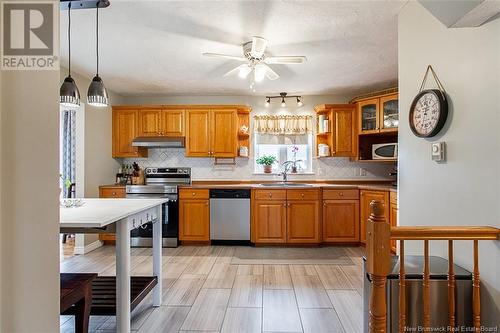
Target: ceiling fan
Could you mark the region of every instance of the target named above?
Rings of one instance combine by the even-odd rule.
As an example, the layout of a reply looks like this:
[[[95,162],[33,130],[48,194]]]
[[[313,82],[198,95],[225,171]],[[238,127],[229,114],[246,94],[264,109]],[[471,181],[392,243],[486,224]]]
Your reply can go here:
[[[238,66],[225,74],[223,76],[230,76],[237,73],[240,78],[246,78],[253,72],[254,76],[252,81],[256,82],[261,82],[266,77],[270,80],[275,80],[279,78],[279,74],[274,71],[268,64],[299,64],[303,63],[307,60],[305,56],[266,56],[265,52],[268,42],[264,37],[253,36],[251,41],[242,44],[243,56],[236,56],[213,53],[203,53],[204,56],[230,59],[240,61],[245,63]]]

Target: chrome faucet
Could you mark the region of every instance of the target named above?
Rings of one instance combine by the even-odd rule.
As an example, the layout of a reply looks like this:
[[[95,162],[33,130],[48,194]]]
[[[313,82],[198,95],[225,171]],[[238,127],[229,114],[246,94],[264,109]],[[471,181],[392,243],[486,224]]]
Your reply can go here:
[[[287,171],[292,162],[290,161],[286,161],[282,164],[283,170],[281,174],[282,174],[282,182],[285,183],[286,183],[288,179],[287,178]]]

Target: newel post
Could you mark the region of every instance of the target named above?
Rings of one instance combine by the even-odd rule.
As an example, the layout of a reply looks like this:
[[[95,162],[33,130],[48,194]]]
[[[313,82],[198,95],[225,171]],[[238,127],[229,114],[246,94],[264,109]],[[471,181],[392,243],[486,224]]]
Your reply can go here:
[[[370,203],[371,213],[370,217],[366,223],[366,243],[367,271],[371,280],[371,289],[369,305],[369,333],[385,333],[387,327],[386,318],[387,320],[386,305],[386,291],[387,275],[389,274],[391,261],[390,256],[390,224],[386,221],[384,204],[379,201],[373,201]]]

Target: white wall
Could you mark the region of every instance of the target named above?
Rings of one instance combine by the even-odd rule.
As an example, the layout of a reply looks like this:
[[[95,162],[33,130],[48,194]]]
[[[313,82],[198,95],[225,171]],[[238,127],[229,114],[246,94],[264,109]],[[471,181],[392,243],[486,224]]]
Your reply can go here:
[[[150,97],[123,97],[122,101],[127,105],[140,104],[242,104],[252,107],[252,115],[265,113],[272,114],[306,114],[315,115],[314,106],[327,103],[346,103],[354,96],[332,95],[324,95],[320,96],[303,96],[304,106],[298,107],[295,99],[287,99],[287,108],[281,108],[281,99],[272,99],[270,107],[265,107],[266,99],[262,96],[188,96],[162,97],[158,96]],[[148,159],[124,159],[125,164],[137,161],[141,167],[153,166],[162,167],[174,167],[178,166],[191,167],[193,180],[210,180],[214,179],[229,180],[259,180],[273,178],[279,179],[279,175],[254,175],[253,147],[250,146],[250,159],[237,159],[237,165],[233,167],[226,166],[222,167],[213,165],[214,160],[210,158],[186,158],[184,149],[150,149]],[[391,179],[388,175],[393,166],[386,164],[373,165],[373,164],[351,162],[348,158],[324,158],[320,159],[313,159],[312,170],[314,174],[302,175],[291,175],[289,179],[293,180],[298,179],[304,180],[309,179],[321,180],[344,179],[360,179],[364,180],[381,179]],[[251,116],[251,125],[254,120]]]
[[[59,225],[59,197],[58,146],[59,107],[58,103],[59,79],[59,71],[6,71],[1,73],[1,126],[0,130],[1,154],[1,203],[0,224],[1,290],[0,304],[1,310],[0,331],[6,333],[23,332],[44,332],[51,333],[59,331],[59,250],[58,242]]]
[[[401,122],[399,134],[400,145],[399,180],[399,220],[401,225],[487,225],[500,226],[500,31],[500,20],[493,21],[479,28],[447,29],[418,3],[409,1],[400,14],[398,27],[400,119],[407,120],[412,98],[417,94],[427,65],[432,65],[445,88],[449,97],[451,114],[445,129],[439,136],[431,140],[419,139],[412,134],[407,121]],[[500,241],[485,241],[480,243],[480,269],[482,281],[482,305],[483,323],[489,325],[500,324]],[[455,263],[470,269],[472,264],[472,242],[456,242]],[[430,141],[446,141],[448,149],[448,159],[446,163],[438,164],[430,160]],[[431,250],[433,254],[447,257],[445,242],[431,242]],[[415,252],[420,246],[413,243],[409,250]]]

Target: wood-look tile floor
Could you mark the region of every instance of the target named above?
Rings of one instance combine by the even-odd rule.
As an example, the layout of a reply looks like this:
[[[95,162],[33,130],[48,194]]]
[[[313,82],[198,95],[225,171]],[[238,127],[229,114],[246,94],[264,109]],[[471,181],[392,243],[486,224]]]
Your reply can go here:
[[[346,264],[334,265],[327,260],[323,263],[312,255],[311,264],[303,264],[304,260],[280,260],[279,264],[234,264],[235,246],[183,246],[175,249],[169,248],[163,249],[163,306],[153,308],[150,294],[132,313],[132,331],[141,333],[174,332],[213,332],[228,333],[279,332],[332,333],[337,332],[362,333],[362,261],[363,249],[356,247],[331,247],[332,251],[340,251],[347,259]],[[105,246],[85,255],[78,255],[62,259],[60,272],[95,272],[101,275],[115,275],[115,257],[114,246]],[[152,251],[147,248],[133,248],[131,266],[133,275],[149,275],[152,271]],[[92,316],[90,322],[90,332],[100,333],[115,332],[115,317]],[[74,332],[74,319],[69,316],[61,316],[60,332]],[[317,248],[318,253],[325,253],[325,248]]]

